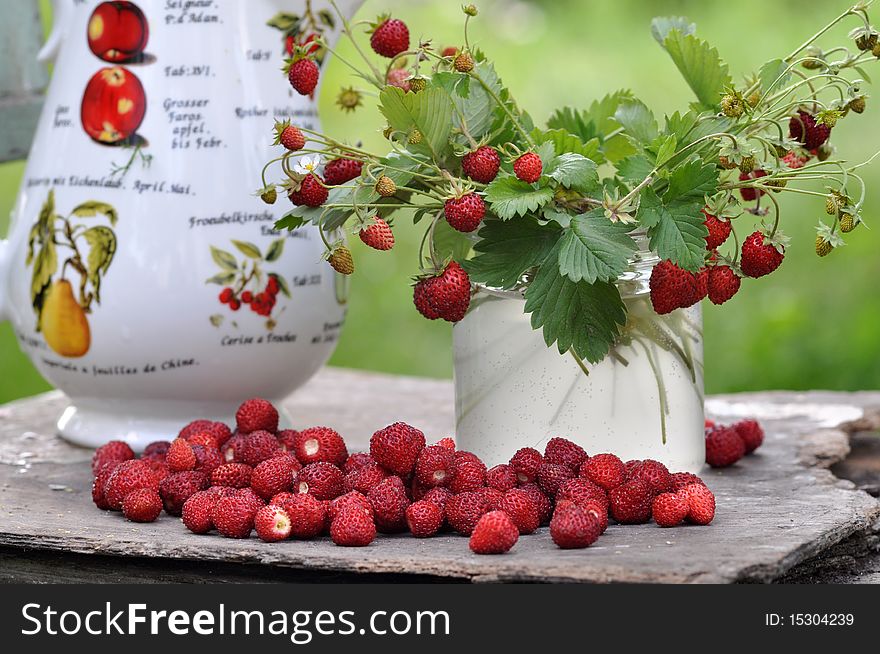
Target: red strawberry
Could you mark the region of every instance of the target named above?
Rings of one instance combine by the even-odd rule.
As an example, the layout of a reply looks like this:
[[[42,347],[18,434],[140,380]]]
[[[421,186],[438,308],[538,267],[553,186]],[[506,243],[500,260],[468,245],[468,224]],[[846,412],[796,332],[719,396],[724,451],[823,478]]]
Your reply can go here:
[[[456,261],[451,261],[440,274],[422,279],[414,286],[414,303],[419,312],[425,317],[431,320],[441,318],[450,322],[458,322],[463,318],[470,304],[470,280],[463,268]]]
[[[197,434],[207,433],[212,436],[216,447],[220,447],[228,441],[232,435],[231,431],[227,425],[223,423],[207,420],[195,420],[184,427],[177,436],[185,439],[193,444],[208,444],[205,442],[200,442],[191,440]]]
[[[609,519],[607,503],[604,504],[597,500],[587,500],[579,503],[574,502],[599,522],[600,529],[600,533],[604,533],[607,529],[609,523]]]
[[[654,310],[661,315],[667,314],[679,308],[683,308],[693,305],[699,296],[699,291],[696,276],[692,273],[681,268],[669,260],[663,260],[653,267],[649,283],[651,300]]]
[[[499,172],[500,164],[500,157],[497,151],[490,146],[484,145],[469,153],[462,158],[461,163],[464,174],[475,181],[480,183],[487,184],[493,181]]]
[[[715,497],[713,493],[704,485],[700,484],[690,484],[681,491],[687,498],[688,506],[687,520],[693,524],[700,525],[707,525],[711,523],[714,518],[716,506]]]
[[[652,505],[652,517],[659,527],[675,527],[682,523],[685,519],[689,510],[689,506],[687,498],[684,493],[667,492],[657,495],[654,499]]]
[[[181,516],[183,524],[192,532],[198,534],[203,534],[209,532],[213,527],[213,523],[211,517],[212,512],[219,498],[218,494],[211,489],[208,490],[198,491],[187,499],[183,506]]]
[[[386,76],[386,84],[402,89],[405,93],[411,91],[411,84],[410,80],[412,76],[409,70],[400,68],[396,68],[389,71]]]
[[[292,488],[294,476],[299,470],[296,466],[295,460],[287,456],[277,456],[260,463],[254,468],[251,479],[251,488],[261,497],[266,500],[283,491],[288,491]]]
[[[362,170],[363,162],[348,158],[343,157],[330,160],[324,165],[324,179],[326,184],[332,186],[342,185],[360,176]]]
[[[469,452],[463,451],[458,451],[454,453],[455,459],[455,468],[453,477],[449,487],[452,492],[456,494],[464,492],[475,491],[485,486],[487,469],[485,465],[476,456]]]
[[[244,435],[234,450],[234,456],[235,462],[244,463],[253,467],[265,460],[272,458],[277,455],[280,451],[278,440],[273,434],[268,431],[258,430]]]
[[[438,441],[435,445],[454,451],[456,450],[456,445],[454,439],[450,437],[444,437]]]
[[[513,456],[510,460],[510,464],[516,472],[518,481],[521,484],[535,481],[541,464],[543,463],[543,457],[535,448],[520,448]]]
[[[165,457],[171,444],[169,441],[155,441],[148,444],[141,455],[141,459],[163,462],[165,461]]]
[[[115,510],[121,510],[123,500],[130,492],[143,488],[158,490],[159,486],[159,481],[147,463],[141,460],[131,459],[117,464],[108,478],[104,486],[104,499],[109,508]]]
[[[350,454],[343,465],[343,472],[346,474],[371,464],[375,464],[375,461],[368,453],[360,452]]]
[[[755,201],[759,196],[764,195],[765,190],[753,187],[745,187],[740,189],[741,196],[746,201]],[[740,181],[744,181],[757,179],[767,175],[766,171],[760,169],[756,169],[749,173],[742,173],[738,176]]]
[[[751,453],[763,443],[764,437],[764,432],[760,425],[756,420],[749,419],[737,422],[732,426],[744,442],[746,454]]]
[[[376,527],[371,517],[362,511],[354,508],[346,508],[340,512],[332,522],[330,528],[330,535],[333,542],[338,546],[357,547],[363,547],[369,545],[376,537]]]
[[[107,501],[105,495],[105,488],[108,480],[120,462],[111,461],[104,464],[95,477],[92,488],[92,500],[99,509],[104,510],[108,510],[112,508]]]
[[[444,206],[444,214],[448,225],[461,232],[467,233],[476,230],[485,215],[485,202],[481,196],[473,192],[469,192],[459,197],[453,197],[446,200]]]
[[[581,477],[566,480],[560,487],[555,497],[557,502],[565,500],[571,501],[579,505],[583,505],[589,502],[595,502],[604,508],[607,514],[608,502],[608,498],[605,490],[588,479]]]
[[[708,268],[704,266],[694,275],[697,283],[697,295],[695,303],[701,301],[707,297],[708,293],[708,286],[709,272]]]
[[[640,524],[648,521],[651,516],[653,493],[648,485],[638,480],[633,480],[609,490],[609,500],[610,512],[616,521],[622,524]]]
[[[520,486],[519,489],[528,494],[537,507],[541,524],[546,523],[551,516],[553,505],[550,499],[540,488],[537,483],[531,482]]]
[[[313,538],[321,534],[324,530],[326,522],[327,508],[325,503],[317,499],[312,494],[298,494],[281,506],[288,512],[292,524],[291,535],[297,538],[308,539]]]
[[[516,543],[519,537],[519,531],[511,519],[505,512],[495,510],[481,516],[474,529],[469,542],[470,550],[477,554],[502,554],[508,552]]]
[[[705,208],[702,211],[705,217],[704,223],[709,232],[705,239],[707,244],[707,250],[713,250],[721,246],[727,240],[730,235],[732,227],[731,222],[725,219],[721,219],[708,213]]]
[[[672,490],[672,477],[667,467],[663,464],[655,460],[647,459],[638,464],[630,473],[627,480],[639,479],[648,485],[654,494],[663,493]]]
[[[289,82],[295,91],[301,95],[307,96],[312,94],[317,85],[319,77],[319,69],[316,63],[312,59],[304,58],[292,62],[289,67],[288,76]]]
[[[483,498],[485,506],[485,510],[488,511],[496,510],[498,506],[503,498],[504,494],[502,491],[487,486],[477,489],[475,492],[479,493]]]
[[[567,466],[573,469],[577,469],[584,461],[588,459],[587,453],[580,446],[573,442],[564,438],[554,437],[549,440],[545,446],[544,461]]]
[[[369,492],[368,497],[373,507],[376,527],[382,532],[391,533],[402,531],[406,525],[406,510],[409,504],[403,485],[398,483],[399,478],[390,477],[381,482]]]
[[[211,447],[198,445],[195,445],[191,447],[196,459],[196,463],[194,469],[209,476],[212,474],[213,470],[225,463],[224,459],[219,450],[215,447]]]
[[[781,159],[790,169],[798,169],[804,167],[809,160],[809,156],[804,156],[795,151],[790,151]]]
[[[270,401],[260,398],[252,398],[242,403],[237,410],[236,415],[237,431],[244,433],[248,433],[260,430],[274,433],[278,430],[279,414]]]
[[[405,512],[406,523],[412,535],[418,538],[430,537],[436,534],[440,529],[444,520],[444,512],[442,508],[435,503],[424,499],[410,504],[407,508]]]
[[[315,427],[300,431],[294,439],[293,448],[293,453],[300,462],[304,465],[320,461],[324,461],[337,466],[342,466],[348,458],[348,454],[344,439],[334,430],[328,427]]]
[[[332,500],[328,504],[328,513],[331,523],[342,510],[350,508],[359,509],[363,511],[372,519],[374,519],[374,512],[371,501],[362,493],[355,491],[351,491]]]
[[[409,49],[409,31],[406,25],[403,21],[396,19],[386,18],[380,21],[373,31],[370,40],[371,48],[378,54],[385,57],[392,58]]]
[[[723,265],[711,266],[708,273],[707,292],[710,301],[714,304],[719,305],[723,304],[732,298],[739,291],[741,284],[741,280],[734,270],[727,266]]]
[[[298,188],[292,186],[287,195],[294,205],[301,206],[318,207],[324,204],[329,195],[329,191],[319,176],[314,173],[308,173],[302,180]]]
[[[564,482],[575,477],[575,473],[570,467],[557,464],[549,463],[545,461],[539,469],[537,478],[538,484],[543,492],[550,497],[554,497]]]
[[[624,483],[626,479],[626,468],[621,460],[616,455],[604,453],[606,454],[598,454],[590,458],[582,465],[579,473],[581,477],[585,477],[598,486],[608,491]]]
[[[511,490],[517,486],[517,476],[515,470],[508,464],[500,464],[490,469],[486,472],[486,485],[494,489],[504,492]]]
[[[288,538],[291,532],[291,521],[289,516],[285,510],[279,506],[275,505],[266,505],[257,510],[254,517],[254,524],[258,537],[265,542],[276,542]]]
[[[330,500],[342,494],[344,490],[343,475],[340,469],[328,462],[316,462],[306,466],[295,475],[293,486],[293,492],[302,494],[309,493],[319,500]]]
[[[387,251],[392,249],[394,245],[394,235],[390,226],[386,221],[378,216],[375,216],[372,223],[360,230],[359,235],[360,239],[368,246],[379,251]]]
[[[550,522],[550,530],[551,538],[557,546],[563,549],[578,549],[587,547],[595,542],[602,533],[600,520],[591,513],[572,502],[563,501],[557,507]]]
[[[299,433],[297,430],[291,429],[284,429],[286,430],[281,430],[276,433],[276,437],[278,441],[280,449],[283,451],[293,452],[294,444],[296,438]]]
[[[799,110],[796,115],[790,119],[789,126],[790,138],[802,143],[807,150],[814,150],[818,148],[826,142],[830,136],[831,129],[828,125],[822,124],[817,124],[814,116],[803,110]]]
[[[516,159],[513,166],[514,173],[517,178],[530,184],[537,182],[541,177],[543,165],[540,156],[533,152],[527,152]]]
[[[241,463],[228,463],[217,467],[211,474],[211,483],[215,486],[220,486],[236,488],[244,488],[250,486],[253,469],[249,465]]]
[[[693,483],[705,485],[702,479],[693,473],[685,472],[677,472],[671,474],[672,486],[672,490],[676,492]]]
[[[159,485],[159,493],[163,501],[165,509],[170,515],[180,516],[183,506],[187,499],[198,491],[207,489],[210,484],[208,477],[203,473],[195,471],[184,471],[171,474],[161,481]]]
[[[93,474],[96,476],[104,465],[111,462],[118,463],[128,460],[133,459],[135,455],[132,449],[127,443],[117,440],[106,443],[95,450],[91,464]]]
[[[756,231],[746,238],[742,245],[740,266],[744,274],[750,277],[757,278],[772,273],[780,266],[784,258],[784,248],[765,241],[765,235],[760,231]]]
[[[425,444],[424,434],[417,429],[401,422],[397,422],[374,433],[370,441],[370,453],[374,460],[390,472],[403,476],[408,476],[412,471],[418,456]]]
[[[425,487],[446,486],[450,483],[453,477],[455,458],[455,452],[436,445],[424,448],[418,456],[415,466],[415,477],[421,485]]]
[[[384,470],[378,463],[373,462],[353,470],[344,476],[344,487],[346,491],[357,491],[364,494],[368,494],[370,490],[380,483],[387,476]]]
[[[436,487],[427,491],[422,499],[433,503],[444,512],[444,518],[445,516],[445,508],[447,501],[455,495],[448,488],[442,487]]]
[[[744,442],[735,429],[728,427],[717,427],[709,432],[705,437],[706,453],[706,462],[713,467],[726,467],[735,463],[744,456],[746,450]]]
[[[162,501],[158,494],[155,490],[147,488],[142,488],[133,491],[126,496],[122,503],[122,510],[123,514],[128,520],[136,522],[152,522],[156,520],[162,511],[163,506]]]
[[[278,138],[278,142],[285,148],[290,151],[296,151],[300,150],[305,146],[306,140],[302,132],[298,127],[287,124],[282,130]]]
[[[506,492],[498,504],[497,508],[509,515],[521,534],[529,534],[535,531],[540,525],[540,516],[538,507],[529,493],[520,489],[511,489]]]
[[[247,497],[240,495],[219,497],[212,511],[211,520],[219,532],[224,536],[232,538],[248,538],[253,528],[255,515],[258,509]]]
[[[447,521],[450,527],[461,535],[470,535],[480,517],[484,514],[486,509],[484,497],[480,493],[474,492],[462,492],[448,499],[446,503],[445,510]]]
[[[179,438],[174,440],[166,455],[166,462],[169,468],[173,472],[177,472],[194,469],[196,464],[196,456],[190,444],[184,439]]]

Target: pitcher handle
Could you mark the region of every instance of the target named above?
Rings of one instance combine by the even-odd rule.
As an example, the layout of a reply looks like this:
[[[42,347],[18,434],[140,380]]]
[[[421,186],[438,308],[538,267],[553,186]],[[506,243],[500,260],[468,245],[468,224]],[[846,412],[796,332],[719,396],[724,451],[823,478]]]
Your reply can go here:
[[[54,60],[57,56],[68,26],[72,8],[72,0],[51,0],[53,14],[52,21],[52,29],[45,43],[37,55],[38,62],[47,63]]]
[[[9,275],[9,267],[11,260],[11,248],[8,240],[0,239],[0,322],[6,321],[9,317],[7,303],[7,287]]]

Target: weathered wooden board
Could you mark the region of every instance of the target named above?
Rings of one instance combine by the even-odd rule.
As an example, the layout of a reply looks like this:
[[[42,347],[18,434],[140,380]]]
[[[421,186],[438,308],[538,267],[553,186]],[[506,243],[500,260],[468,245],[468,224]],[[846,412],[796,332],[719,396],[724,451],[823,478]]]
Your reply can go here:
[[[53,422],[65,403],[62,395],[54,393],[0,407],[0,558],[7,579],[26,577],[30,561],[42,571],[34,578],[45,581],[55,568],[59,579],[82,579],[83,574],[65,573],[65,567],[86,568],[110,581],[121,580],[113,557],[124,557],[140,570],[132,579],[148,577],[152,566],[161,577],[183,578],[187,560],[200,570],[213,563],[237,579],[265,579],[272,569],[284,580],[323,573],[378,575],[417,580],[428,578],[473,581],[706,582],[769,581],[780,578],[802,562],[826,553],[839,544],[867,541],[880,521],[880,502],[826,470],[847,454],[849,433],[880,426],[880,393],[768,393],[709,398],[709,414],[726,421],[751,414],[762,419],[769,436],[760,453],[729,469],[704,474],[719,503],[713,526],[660,529],[656,525],[612,526],[592,548],[561,552],[544,531],[521,539],[509,555],[490,557],[471,555],[465,538],[450,535],[427,540],[381,535],[369,548],[338,548],[326,539],[309,542],[291,541],[270,545],[253,538],[241,541],[189,534],[176,519],[163,515],[157,523],[142,525],[126,522],[119,514],[96,511],[90,502],[90,452],[70,446],[53,435]],[[450,434],[452,427],[452,389],[448,382],[327,369],[284,404],[301,425],[328,424],[364,444],[373,430],[397,419],[422,427],[431,439]]]

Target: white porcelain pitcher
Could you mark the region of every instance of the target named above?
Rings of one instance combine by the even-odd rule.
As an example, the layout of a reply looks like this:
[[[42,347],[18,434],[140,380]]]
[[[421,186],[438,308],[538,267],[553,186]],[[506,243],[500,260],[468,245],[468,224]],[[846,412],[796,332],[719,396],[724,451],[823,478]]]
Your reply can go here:
[[[0,242],[0,317],[11,320],[21,346],[44,376],[71,397],[71,405],[57,422],[61,435],[74,442],[92,447],[118,437],[140,448],[152,440],[169,438],[196,416],[228,420],[238,401],[253,395],[279,400],[302,384],[327,360],[335,345],[345,312],[345,285],[321,259],[322,245],[316,230],[277,233],[271,228],[290,206],[283,193],[271,207],[256,196],[262,165],[270,157],[273,117],[318,129],[315,100],[292,92],[280,68],[292,44],[318,31],[331,43],[340,29],[325,0],[148,0],[105,2],[56,0],[53,32],[41,56],[55,59],[54,72],[15,208],[8,242]],[[340,11],[353,13],[360,0],[339,0]]]

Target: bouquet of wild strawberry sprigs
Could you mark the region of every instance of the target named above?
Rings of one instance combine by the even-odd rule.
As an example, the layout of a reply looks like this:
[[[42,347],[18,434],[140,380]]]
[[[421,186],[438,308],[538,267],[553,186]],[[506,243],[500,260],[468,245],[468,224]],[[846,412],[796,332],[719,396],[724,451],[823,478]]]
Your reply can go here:
[[[651,30],[697,97],[688,110],[657,120],[649,107],[625,90],[608,96],[584,110],[560,109],[542,129],[516,104],[488,58],[469,44],[467,25],[478,9],[466,5],[462,46],[437,52],[429,41],[411,45],[408,29],[402,21],[383,17],[371,26],[370,45],[382,64],[367,55],[341,13],[342,29],[364,61],[364,70],[347,63],[362,79],[376,86],[390,152],[378,155],[286,122],[276,125],[278,141],[286,150],[279,160],[286,177],[281,186],[295,206],[276,225],[292,230],[309,223],[316,225],[326,245],[328,262],[340,273],[351,274],[355,264],[340,235],[347,227],[377,251],[394,247],[391,216],[402,209],[427,226],[418,257],[420,269],[413,294],[416,307],[428,319],[462,320],[469,305],[473,285],[523,292],[533,328],[542,328],[546,342],[589,362],[601,361],[621,336],[628,310],[615,283],[631,264],[638,249],[633,235],[644,235],[660,260],[651,273],[650,294],[656,314],[665,314],[707,298],[719,305],[739,291],[741,278],[767,276],[782,263],[788,243],[780,228],[780,207],[776,195],[785,192],[814,195],[829,216],[817,229],[816,252],[821,257],[844,244],[843,235],[860,225],[865,188],[857,168],[835,157],[828,138],[839,121],[865,110],[863,65],[880,57],[878,35],[870,23],[865,2],[845,12],[786,56],[767,61],[754,76],[737,85],[715,49],[694,34],[695,26],[680,18],[655,18]],[[296,51],[288,64],[289,82],[298,93],[311,94],[319,77],[310,46]],[[822,50],[817,43],[832,27],[844,21],[853,21],[852,43]],[[735,233],[744,213],[763,218],[761,228],[748,235]],[[361,91],[346,87],[337,102],[352,110],[361,103]],[[277,186],[264,180],[263,197],[273,202]]]

